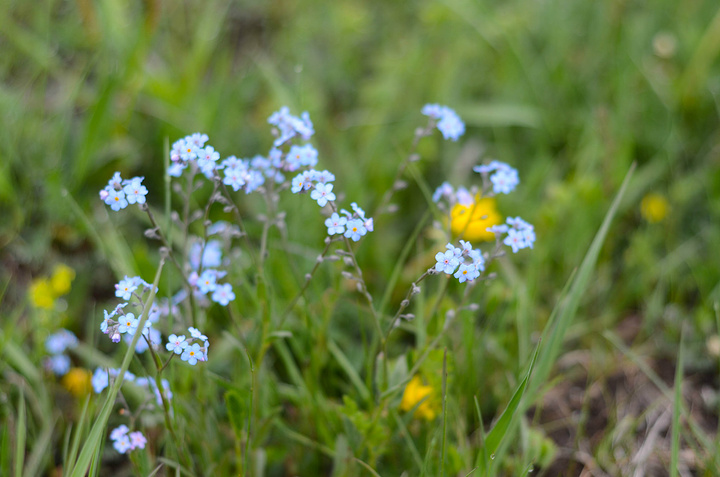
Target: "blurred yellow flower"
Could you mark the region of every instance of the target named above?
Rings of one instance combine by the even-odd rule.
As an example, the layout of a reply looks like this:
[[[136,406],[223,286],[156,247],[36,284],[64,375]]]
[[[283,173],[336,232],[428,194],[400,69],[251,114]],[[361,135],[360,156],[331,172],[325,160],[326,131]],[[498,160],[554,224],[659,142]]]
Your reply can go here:
[[[462,238],[470,242],[485,241],[491,241],[495,240],[495,234],[486,230],[490,226],[502,224],[502,218],[496,208],[496,202],[494,198],[482,198],[476,197],[475,203],[467,206],[456,203],[451,212],[451,230],[454,236],[458,236],[463,233]]]
[[[656,223],[662,221],[667,215],[669,211],[669,204],[665,197],[657,193],[649,193],[641,200],[641,214],[645,220],[651,223]]]
[[[416,408],[416,416],[423,418],[429,421],[433,420],[438,415],[432,400],[434,391],[431,386],[423,385],[419,376],[414,376],[407,385],[404,392],[400,406],[400,409],[407,412],[416,407],[420,401],[424,401]]]
[[[39,278],[32,281],[29,292],[31,304],[35,307],[50,310],[54,308],[56,299],[70,291],[72,282],[75,276],[75,271],[66,265],[62,264],[58,264],[55,268],[51,278]]]
[[[53,309],[54,307],[56,296],[49,281],[45,278],[34,279],[31,284],[30,289],[30,300],[33,306],[37,308],[49,309]]]
[[[66,265],[62,264],[58,264],[54,270],[50,282],[52,289],[57,297],[70,292],[71,284],[75,276],[75,271]]]
[[[62,378],[62,385],[72,394],[76,397],[82,397],[90,393],[91,385],[92,373],[88,370],[82,368],[74,367]]]

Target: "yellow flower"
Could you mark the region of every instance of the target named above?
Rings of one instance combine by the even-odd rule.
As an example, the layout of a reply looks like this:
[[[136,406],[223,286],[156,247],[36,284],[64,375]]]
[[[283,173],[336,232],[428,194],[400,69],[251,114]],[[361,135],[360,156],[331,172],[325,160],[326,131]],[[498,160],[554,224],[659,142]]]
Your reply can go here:
[[[667,215],[669,211],[669,204],[665,197],[656,193],[649,193],[641,200],[641,214],[645,220],[651,223],[656,223],[662,221]]]
[[[66,265],[62,264],[58,264],[54,270],[50,282],[52,288],[57,297],[70,292],[71,284],[75,276],[75,271]]]
[[[49,310],[54,308],[56,296],[50,283],[45,277],[33,280],[30,287],[30,300],[33,306]]]
[[[404,392],[400,406],[400,410],[409,411],[417,407],[416,411],[416,415],[430,421],[436,417],[437,413],[434,404],[432,400],[434,392],[433,388],[430,386],[423,385],[419,376],[414,376],[407,385]],[[418,406],[416,405],[421,401],[424,401]]]
[[[90,393],[91,385],[92,373],[88,370],[81,368],[73,367],[62,379],[62,385],[72,394],[76,397],[82,397]]]
[[[495,240],[495,234],[486,230],[490,226],[502,224],[502,218],[496,208],[496,202],[494,198],[482,198],[476,197],[475,203],[467,206],[456,203],[451,212],[451,230],[454,236],[458,236],[463,232],[463,239],[471,242],[484,241],[491,241]]]

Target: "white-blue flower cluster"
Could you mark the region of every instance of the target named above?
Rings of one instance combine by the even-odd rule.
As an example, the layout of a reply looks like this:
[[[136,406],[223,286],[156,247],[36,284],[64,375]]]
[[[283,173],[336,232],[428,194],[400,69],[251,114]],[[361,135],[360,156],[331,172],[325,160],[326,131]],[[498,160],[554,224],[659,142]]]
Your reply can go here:
[[[188,278],[188,282],[193,288],[195,296],[202,299],[206,294],[211,294],[211,299],[222,306],[226,306],[236,298],[231,283],[225,283],[221,284],[217,281],[227,276],[227,272],[217,269],[222,263],[222,254],[221,241],[212,239],[208,241],[205,245],[200,241],[194,242],[190,250],[189,263],[192,270]]]
[[[181,356],[182,360],[193,366],[199,361],[207,361],[209,342],[206,336],[201,333],[198,329],[189,326],[190,339],[183,335],[179,335],[171,334],[168,338],[168,343],[165,345],[167,350]]]
[[[507,234],[503,241],[504,244],[512,248],[513,253],[517,253],[519,249],[532,248],[536,238],[533,226],[519,217],[508,217],[505,224],[496,225],[487,229],[489,231],[495,233],[498,238],[505,234]]]
[[[106,187],[99,192],[100,199],[112,208],[112,210],[117,211],[125,208],[130,204],[143,204],[146,202],[147,188],[141,184],[145,177],[134,177],[130,179],[123,180],[119,172],[115,172],[113,178],[111,178]]]
[[[486,175],[490,174],[489,178],[493,186],[493,192],[497,194],[501,193],[508,194],[514,190],[519,183],[519,178],[517,170],[502,162],[494,160],[486,165],[475,166],[473,170],[481,174]]]
[[[274,147],[279,147],[296,136],[300,136],[303,140],[308,141],[314,133],[313,125],[307,112],[303,112],[299,118],[290,114],[288,107],[283,106],[280,110],[272,114],[268,119],[268,123],[277,127],[276,139],[274,142]]]
[[[454,141],[457,141],[459,137],[463,135],[465,131],[465,124],[455,112],[455,111],[448,107],[437,104],[426,104],[422,109],[421,113],[437,120],[437,127],[445,139],[450,139]]]
[[[147,440],[143,434],[139,431],[129,432],[129,428],[125,425],[121,425],[112,431],[111,430],[110,438],[113,442],[113,446],[119,453],[124,454],[129,451],[137,449],[144,449],[147,442]]]
[[[355,202],[351,203],[352,213],[344,209],[339,210],[342,216],[335,212],[324,222],[328,230],[328,235],[342,235],[356,242],[363,236],[370,232],[374,231],[374,223],[373,218],[367,218],[364,210],[358,206]]]
[[[68,349],[76,348],[78,341],[77,337],[70,330],[62,329],[46,338],[45,345],[46,350],[50,355],[45,360],[45,367],[58,376],[63,376],[69,371],[71,364],[70,357],[64,352]]]
[[[155,402],[158,406],[162,406],[162,396],[169,400],[173,397],[169,382],[165,379],[161,379],[162,395],[154,379],[150,379],[143,377],[137,377],[127,370],[123,376],[123,382],[129,382],[151,393],[155,398]],[[109,386],[111,380],[118,377],[120,370],[119,368],[114,368],[106,369],[99,367],[95,369],[91,380],[91,384],[95,393],[99,394]]]
[[[446,251],[437,253],[435,257],[436,261],[435,270],[438,272],[443,272],[449,275],[453,275],[461,283],[474,281],[485,268],[485,261],[482,253],[478,250],[473,248],[469,242],[460,239],[461,247],[457,247],[449,243],[446,246]]]

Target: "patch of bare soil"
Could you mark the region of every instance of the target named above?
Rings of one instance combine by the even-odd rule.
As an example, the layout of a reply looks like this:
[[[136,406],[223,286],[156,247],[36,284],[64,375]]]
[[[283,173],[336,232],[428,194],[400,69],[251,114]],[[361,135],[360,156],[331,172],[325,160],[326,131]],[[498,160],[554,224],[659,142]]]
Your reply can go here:
[[[674,360],[653,358],[650,348],[644,355],[641,347],[635,362],[615,348],[610,348],[601,356],[588,350],[573,351],[563,356],[558,364],[560,379],[544,396],[540,404],[529,412],[528,417],[536,422],[558,446],[559,451],[553,464],[538,474],[545,476],[606,476],[659,477],[669,475],[672,435]],[[702,445],[703,438],[712,443],[718,429],[717,412],[710,409],[708,393],[715,394],[718,386],[717,377],[708,373],[690,373],[683,377],[682,394],[686,413],[681,419],[681,434],[678,471],[680,476],[717,475],[713,470],[715,455]],[[623,340],[629,341],[624,324],[615,331]]]

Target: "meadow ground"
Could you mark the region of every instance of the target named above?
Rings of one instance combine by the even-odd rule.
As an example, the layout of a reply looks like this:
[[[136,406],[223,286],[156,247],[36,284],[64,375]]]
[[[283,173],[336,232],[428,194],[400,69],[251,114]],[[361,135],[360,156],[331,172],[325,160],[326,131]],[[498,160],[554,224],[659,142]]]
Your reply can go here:
[[[720,475],[720,246],[720,8],[713,0],[568,2],[564,0],[310,1],[12,1],[0,2],[0,366],[0,475],[242,475],[249,476]],[[199,174],[169,180],[171,145],[191,133],[204,132],[221,158],[267,156],[275,139],[267,119],[283,106],[312,118],[318,170],[332,171],[338,209],[357,202],[375,222],[361,241],[340,238],[326,245],[329,209],[289,190],[295,170],[249,194]],[[115,288],[127,276],[157,283],[157,293],[137,290],[133,305],[114,316],[153,320],[163,345],[142,354],[100,332],[103,317],[123,301]],[[455,188],[484,185],[472,167],[497,159],[519,171],[517,189],[462,210],[433,200],[433,193],[445,180]],[[470,286],[444,274],[422,275],[436,264],[436,254],[463,237],[484,253],[485,271]],[[472,231],[490,217],[520,217],[534,225],[535,245],[515,253]],[[144,177],[148,204],[114,211],[97,196],[117,170],[123,178]],[[446,140],[420,111],[427,102],[448,105],[466,123],[458,140]],[[189,335],[188,326],[200,328],[208,340],[197,338],[199,363],[166,349],[170,333]],[[212,290],[170,303],[176,292],[204,289],[195,279],[212,266],[227,272],[212,276]],[[133,372],[97,391],[98,375],[110,369]],[[121,454],[115,445],[131,432],[136,441]],[[231,283],[234,297],[226,302],[214,291]],[[65,328],[79,340],[47,340]],[[226,232],[211,235],[211,226],[226,221]],[[124,424],[129,433],[110,434]]]

